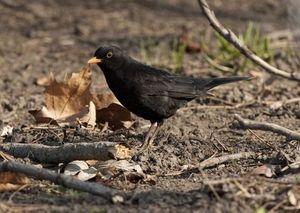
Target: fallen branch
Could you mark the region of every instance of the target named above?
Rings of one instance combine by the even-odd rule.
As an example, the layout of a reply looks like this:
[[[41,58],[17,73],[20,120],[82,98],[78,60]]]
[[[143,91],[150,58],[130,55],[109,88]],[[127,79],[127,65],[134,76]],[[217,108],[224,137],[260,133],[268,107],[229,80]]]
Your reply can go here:
[[[100,196],[106,199],[111,200],[118,192],[106,186],[102,185],[98,183],[84,182],[79,180],[72,177],[61,174],[56,173],[52,171],[45,169],[38,168],[34,166],[11,161],[5,161],[0,163],[0,172],[10,171],[13,172],[17,172],[22,173],[35,179],[42,180],[47,180],[59,185],[62,185],[66,187],[85,192]]]
[[[98,160],[119,159],[130,158],[130,150],[120,143],[114,142],[92,142],[90,143],[84,142],[82,143],[70,143],[58,146],[48,146],[40,144],[28,144],[12,143],[8,143],[0,144],[0,150],[9,154],[17,158],[25,158],[27,157],[34,161],[45,163],[63,163],[70,162],[74,160]]]
[[[258,155],[254,152],[241,152],[239,153],[232,154],[216,157],[210,158],[201,162],[199,165],[197,165],[198,170],[201,171],[201,170],[209,167],[213,167],[226,162],[233,160],[245,159],[252,158]]]
[[[291,80],[300,81],[300,73],[289,73],[285,71],[279,69],[272,66],[268,63],[262,59],[250,50],[245,44],[241,42],[238,38],[230,29],[226,29],[217,19],[214,13],[210,8],[206,1],[207,0],[198,0],[199,6],[201,7],[202,11],[210,23],[213,28],[223,37],[229,42],[233,45],[244,55],[252,61],[263,68],[268,72],[272,74],[280,76]]]
[[[300,133],[293,131],[284,127],[280,126],[276,124],[271,123],[254,121],[246,119],[244,119],[240,116],[236,114],[234,116],[235,120],[237,120],[241,128],[250,129],[256,130],[269,131],[282,135],[286,136],[288,140],[296,140],[300,141]]]
[[[252,152],[242,152],[238,153],[232,154],[216,157],[212,157],[205,160],[196,165],[188,165],[184,166],[182,170],[166,174],[163,176],[175,176],[183,174],[187,172],[188,171],[195,170],[200,171],[206,168],[213,167],[214,167],[220,164],[225,163],[229,161],[236,160],[253,158],[258,156],[258,153]]]

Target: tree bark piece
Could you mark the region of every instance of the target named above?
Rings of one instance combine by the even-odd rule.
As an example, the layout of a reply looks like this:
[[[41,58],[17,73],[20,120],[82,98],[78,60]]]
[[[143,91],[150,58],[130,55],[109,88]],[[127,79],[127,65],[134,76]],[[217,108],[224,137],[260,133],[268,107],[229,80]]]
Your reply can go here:
[[[68,143],[58,146],[48,146],[40,144],[31,144],[9,143],[0,144],[0,150],[9,154],[17,158],[25,158],[27,157],[32,160],[43,163],[65,163],[70,162],[74,160],[98,160],[121,159],[130,158],[131,154],[129,149],[120,143],[114,142],[102,141],[104,142],[96,142]]]
[[[52,182],[56,184],[62,185],[66,187],[89,193],[100,196],[106,199],[111,200],[113,196],[117,195],[117,191],[106,186],[102,185],[98,183],[84,182],[76,179],[72,177],[61,174],[56,173],[52,171],[45,169],[38,168],[34,166],[17,162],[9,161],[0,162],[0,172],[10,171],[11,172],[18,172],[34,178],[40,180],[47,180]]]
[[[206,17],[210,23],[213,28],[223,37],[229,42],[233,45],[245,56],[258,65],[265,69],[268,73],[286,78],[291,80],[300,81],[300,73],[289,73],[285,71],[279,69],[272,66],[268,63],[262,59],[249,49],[245,44],[241,42],[235,34],[229,29],[227,29],[219,22],[214,13],[210,8],[206,0],[198,0],[199,5],[201,8],[203,13]]]
[[[300,141],[300,133],[293,131],[284,127],[280,126],[276,124],[271,123],[254,121],[246,119],[243,119],[240,115],[236,114],[234,116],[235,120],[237,120],[240,127],[247,129],[259,130],[266,131],[274,132],[275,133],[286,136],[288,140],[295,140]]]

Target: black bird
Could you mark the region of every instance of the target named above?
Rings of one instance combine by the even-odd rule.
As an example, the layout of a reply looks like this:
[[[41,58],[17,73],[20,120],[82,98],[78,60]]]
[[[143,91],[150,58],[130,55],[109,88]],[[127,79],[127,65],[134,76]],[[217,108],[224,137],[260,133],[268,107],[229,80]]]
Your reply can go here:
[[[238,77],[238,76],[219,78],[196,78],[188,77],[172,74],[166,71],[145,65],[135,60],[124,53],[118,47],[112,46],[102,46],[96,50],[94,57],[89,60],[87,64],[97,64],[102,69],[109,87],[120,102],[124,106],[133,113],[145,119],[150,120],[151,124],[150,128],[145,138],[140,152],[148,148],[156,136],[158,128],[162,125],[164,119],[168,118],[175,114],[178,109],[197,97],[205,95],[207,91],[219,85],[249,79],[249,77]]]

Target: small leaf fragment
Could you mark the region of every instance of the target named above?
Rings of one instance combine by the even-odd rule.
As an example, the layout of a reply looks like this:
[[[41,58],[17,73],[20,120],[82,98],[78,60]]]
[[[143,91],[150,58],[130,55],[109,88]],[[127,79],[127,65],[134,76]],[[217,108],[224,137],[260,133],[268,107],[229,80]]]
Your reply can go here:
[[[77,161],[73,161],[67,164],[64,170],[64,174],[67,175],[72,176],[76,175],[81,171],[89,168],[88,164],[84,161],[75,160]]]

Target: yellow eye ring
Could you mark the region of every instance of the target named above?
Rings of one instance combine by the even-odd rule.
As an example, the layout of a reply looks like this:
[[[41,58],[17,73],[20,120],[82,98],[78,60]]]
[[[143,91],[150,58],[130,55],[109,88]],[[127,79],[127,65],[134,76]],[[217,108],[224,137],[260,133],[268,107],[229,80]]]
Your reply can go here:
[[[110,50],[106,55],[107,58],[111,58],[113,55],[113,54]]]

